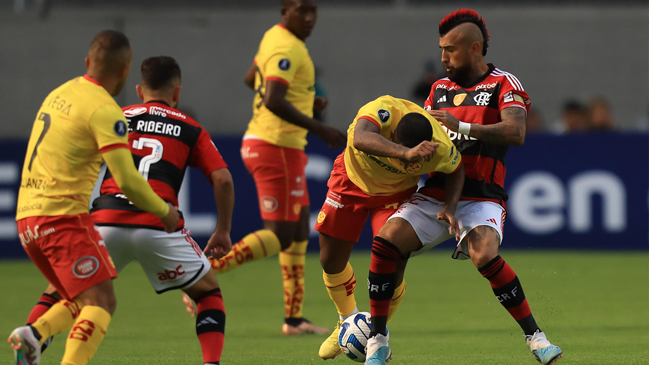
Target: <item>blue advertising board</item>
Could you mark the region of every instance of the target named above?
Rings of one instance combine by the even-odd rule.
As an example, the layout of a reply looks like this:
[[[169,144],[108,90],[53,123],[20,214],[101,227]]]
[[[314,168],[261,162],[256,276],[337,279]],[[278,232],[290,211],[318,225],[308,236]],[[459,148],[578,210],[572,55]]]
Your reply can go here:
[[[506,248],[557,249],[635,249],[646,250],[649,246],[649,134],[586,134],[562,136],[546,135],[529,135],[524,146],[510,148],[507,158],[506,188],[509,194],[503,244]],[[26,257],[17,237],[14,218],[17,193],[27,140],[5,140],[0,142],[0,258]],[[247,234],[262,227],[254,182],[243,165],[239,153],[241,138],[237,136],[218,136],[213,139],[229,166],[235,182],[235,206],[232,238],[235,242]],[[199,170],[189,169],[179,199],[180,208],[186,216],[187,225],[200,245],[204,245],[214,228],[217,214],[213,197],[212,188]],[[306,151],[309,157],[306,175],[311,203],[312,224],[323,203],[327,189],[326,185],[333,162],[340,150],[332,150],[315,138],[310,138]],[[372,241],[371,232],[366,226],[357,249],[369,249]],[[309,250],[318,250],[317,233],[312,230]],[[455,244],[448,241],[440,246],[449,250]]]

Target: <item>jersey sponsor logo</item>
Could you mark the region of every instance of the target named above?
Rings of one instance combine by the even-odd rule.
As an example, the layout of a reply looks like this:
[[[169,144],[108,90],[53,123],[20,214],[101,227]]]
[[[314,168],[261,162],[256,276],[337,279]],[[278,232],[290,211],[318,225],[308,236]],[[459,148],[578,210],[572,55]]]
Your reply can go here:
[[[481,92],[474,97],[474,101],[475,101],[477,106],[486,106],[489,104],[490,98],[492,94],[487,92]]]
[[[462,103],[465,99],[467,95],[468,94],[464,93],[462,94],[458,94],[454,96],[453,103],[456,106],[458,106],[462,104]]]
[[[305,191],[303,190],[292,190],[290,193],[291,196],[300,197],[302,197],[304,195]]]
[[[176,137],[180,136],[182,129],[179,125],[176,125],[168,123],[154,121],[150,121],[138,120],[136,126],[135,130],[139,132],[147,132],[151,133],[171,135]]]
[[[413,163],[409,164],[406,170],[409,174],[415,174],[420,171],[423,167],[423,164],[418,162]]]
[[[457,163],[459,158],[459,154],[460,153],[456,154],[451,163],[452,166],[455,166]]]
[[[326,217],[326,213],[324,211],[320,211],[317,217],[317,223],[320,224],[324,221]]]
[[[503,102],[506,103],[513,102],[514,100],[513,94],[512,91],[508,91],[510,92],[505,93],[503,97]]]
[[[278,202],[276,198],[269,196],[263,196],[261,200],[261,205],[263,210],[270,213],[271,212],[275,211],[278,207]]]
[[[132,117],[143,114],[143,113],[147,112],[148,109],[145,107],[135,107],[124,111],[123,114],[127,117]]]
[[[464,139],[465,140],[477,140],[477,138],[451,131],[448,127],[442,125],[442,127],[447,133],[451,141],[460,140]]]
[[[183,271],[182,265],[178,265],[175,269],[169,270],[165,270],[165,271],[161,273],[157,273],[158,275],[158,280],[162,281],[175,280],[182,277],[187,273],[184,269]]]
[[[99,268],[99,263],[98,259],[93,256],[85,256],[76,261],[74,265],[72,270],[74,275],[80,278],[85,278],[91,276],[97,272]]]
[[[149,114],[154,115],[162,116],[163,117],[167,117],[167,115],[171,115],[182,119],[186,119],[185,115],[179,112],[156,106],[151,106],[149,109]]]
[[[445,84],[438,84],[435,88],[435,90],[439,89],[443,89],[451,91],[453,90],[457,90],[459,87],[460,86],[456,85],[449,86]]]
[[[43,229],[41,229],[39,225],[36,225],[33,230],[28,226],[24,232],[19,232],[19,238],[23,246],[25,246],[34,240],[38,239],[38,238],[46,236],[55,232],[55,228],[51,227]]]
[[[259,157],[259,153],[255,152],[250,152],[251,147],[243,147],[245,148],[241,148],[240,152],[243,159],[250,158],[257,158]]]
[[[279,61],[278,66],[281,70],[285,71],[289,70],[291,65],[290,60],[289,60],[285,58]]]
[[[377,112],[378,115],[380,120],[382,123],[386,123],[389,119],[390,118],[390,114],[387,110],[383,109],[379,109]]]
[[[403,175],[407,173],[405,173],[396,168],[385,163],[381,161],[373,155],[367,154],[368,158],[375,162],[386,170],[393,173]]]
[[[495,88],[497,85],[497,83],[487,83],[485,84],[481,84],[477,86],[476,86],[474,90],[477,91],[482,89],[485,90]]]
[[[115,122],[114,126],[114,130],[117,135],[121,137],[127,136],[128,130],[127,126],[125,122],[121,120],[119,120]]]
[[[335,209],[343,208],[345,205],[331,198],[327,197],[325,201],[325,204],[330,206],[334,208]]]
[[[438,103],[445,103],[447,100],[446,95],[444,95],[438,99],[437,102]]]
[[[452,146],[451,147],[449,158],[451,156],[453,156],[454,151],[455,147],[454,145]]]

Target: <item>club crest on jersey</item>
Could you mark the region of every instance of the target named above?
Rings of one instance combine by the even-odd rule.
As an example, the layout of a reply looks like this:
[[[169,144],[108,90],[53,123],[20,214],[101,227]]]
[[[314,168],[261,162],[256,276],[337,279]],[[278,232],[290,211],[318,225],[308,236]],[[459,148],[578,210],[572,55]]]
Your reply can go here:
[[[377,112],[378,115],[380,120],[382,123],[386,123],[389,119],[390,118],[390,114],[387,110],[383,109],[379,109]]]
[[[121,137],[123,137],[127,135],[128,131],[128,129],[125,122],[121,120],[119,120],[115,122],[114,126],[114,130],[117,135]]]
[[[415,174],[419,172],[423,167],[423,164],[418,162],[414,163],[411,163],[406,169],[406,171],[410,174]]]
[[[148,109],[145,107],[136,107],[124,111],[123,114],[127,117],[131,117],[143,114],[143,113],[147,112]]]
[[[485,92],[481,92],[474,97],[474,101],[475,101],[477,106],[486,106],[488,105],[490,101],[491,93]]]
[[[464,93],[462,94],[458,94],[454,96],[453,100],[453,104],[456,106],[458,106],[462,104],[462,103],[465,99],[467,95],[468,94]]]
[[[289,60],[285,58],[280,60],[278,66],[281,70],[285,71],[289,70],[291,65],[290,60]]]
[[[73,274],[80,278],[85,278],[90,276],[94,274],[98,271],[99,267],[99,263],[98,259],[93,256],[85,256],[76,261],[73,267]]]
[[[324,221],[326,217],[326,213],[324,211],[320,211],[317,217],[317,223],[320,224]]]

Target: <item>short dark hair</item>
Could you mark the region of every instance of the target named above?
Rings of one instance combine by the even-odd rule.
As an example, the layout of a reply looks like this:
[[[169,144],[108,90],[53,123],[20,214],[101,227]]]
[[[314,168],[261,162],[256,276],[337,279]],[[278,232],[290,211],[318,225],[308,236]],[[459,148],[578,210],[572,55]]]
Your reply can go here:
[[[141,65],[141,80],[143,85],[152,90],[158,90],[171,87],[174,79],[181,79],[181,70],[176,60],[168,56],[159,56],[155,57],[151,57],[144,60]]]
[[[483,46],[482,55],[484,56],[487,54],[488,42],[490,38],[488,30],[486,26],[486,21],[474,10],[462,8],[447,15],[439,24],[439,31],[440,37],[445,35],[451,30],[461,24],[466,23],[472,23],[478,26],[483,36]]]
[[[403,116],[399,122],[395,131],[395,142],[402,144],[406,147],[412,148],[424,141],[432,141],[433,131],[430,120],[420,113],[412,112]]]
[[[586,109],[582,103],[575,99],[569,99],[564,103],[563,108],[563,112],[584,112]]]
[[[130,58],[125,57],[126,53],[122,53],[125,51],[130,51],[131,48],[129,40],[124,33],[113,30],[104,30],[95,36],[89,48],[89,56],[101,65],[102,69],[110,73],[118,72],[126,61],[127,63]]]

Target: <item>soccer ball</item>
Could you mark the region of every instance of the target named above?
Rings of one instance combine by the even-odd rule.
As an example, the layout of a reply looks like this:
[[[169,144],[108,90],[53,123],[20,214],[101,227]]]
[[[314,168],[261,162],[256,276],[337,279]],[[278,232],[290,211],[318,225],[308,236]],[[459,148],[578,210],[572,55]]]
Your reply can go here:
[[[340,329],[338,341],[343,353],[349,358],[357,362],[364,362],[366,358],[366,348],[371,329],[371,314],[367,312],[359,312],[347,318],[342,324]],[[387,337],[389,340],[389,333],[386,327]]]

